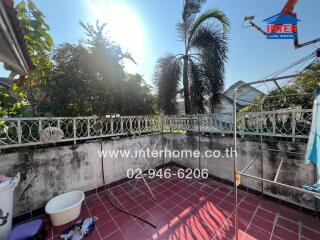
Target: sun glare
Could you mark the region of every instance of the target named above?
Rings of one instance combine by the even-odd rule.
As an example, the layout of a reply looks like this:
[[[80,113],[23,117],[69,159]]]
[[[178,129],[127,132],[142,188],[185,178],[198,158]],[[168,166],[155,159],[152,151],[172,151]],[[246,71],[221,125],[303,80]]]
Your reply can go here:
[[[136,13],[127,5],[118,0],[116,1],[108,0],[86,0],[90,11],[92,22],[94,22],[98,19],[100,23],[107,23],[106,29],[106,33],[111,39],[119,44],[124,51],[128,51],[132,56],[138,64],[143,60],[144,56],[145,42],[143,25],[140,20]],[[136,66],[130,61],[125,61],[126,70],[130,72],[134,70]]]

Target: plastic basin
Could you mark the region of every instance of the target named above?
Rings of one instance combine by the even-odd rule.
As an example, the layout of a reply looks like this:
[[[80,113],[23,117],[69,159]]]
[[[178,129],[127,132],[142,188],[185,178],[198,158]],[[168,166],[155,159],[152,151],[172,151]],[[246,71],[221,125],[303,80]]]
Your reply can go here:
[[[67,223],[72,221],[78,217],[79,217],[81,210],[82,203],[84,199],[85,195],[82,191],[71,191],[73,192],[68,192],[57,196],[53,198],[46,204],[45,211],[50,217],[53,226],[59,226]]]

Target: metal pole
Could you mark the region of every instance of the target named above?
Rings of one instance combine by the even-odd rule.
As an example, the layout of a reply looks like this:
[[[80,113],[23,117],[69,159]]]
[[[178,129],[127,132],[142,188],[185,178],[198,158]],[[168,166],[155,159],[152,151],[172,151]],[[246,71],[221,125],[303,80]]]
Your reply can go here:
[[[235,200],[235,229],[236,233],[235,234],[236,240],[240,239],[239,238],[238,233],[238,210],[237,187],[237,175],[239,174],[239,177],[244,176],[252,178],[257,180],[262,181],[262,191],[263,189],[263,183],[265,182],[273,184],[290,189],[296,191],[320,197],[320,193],[313,192],[303,189],[288,185],[276,182],[263,178],[263,164],[262,166],[262,177],[258,177],[252,176],[244,173],[237,173],[237,153],[234,156],[234,178]],[[305,76],[305,74],[295,74],[291,75],[269,79],[261,80],[249,83],[245,83],[235,88],[233,95],[233,108],[234,130],[234,147],[237,152],[237,121],[236,111],[237,91],[245,86],[249,86],[261,83],[271,82],[278,83],[275,81],[302,76]],[[262,159],[263,161],[263,136],[262,132],[263,128],[262,125],[263,121],[261,124],[260,138],[260,142],[262,154]],[[276,97],[267,95],[262,99],[261,104],[261,120],[262,122],[263,101],[268,97]],[[320,71],[317,71],[319,75]],[[291,95],[290,93],[286,96]],[[261,160],[261,165],[263,163]],[[300,94],[303,95],[305,94]]]
[[[238,91],[241,87],[242,88],[246,86],[249,86],[262,83],[278,81],[279,80],[283,80],[285,79],[298,77],[302,76],[306,76],[309,74],[303,74],[299,73],[301,74],[295,74],[279,77],[267,79],[255,81],[254,82],[246,83],[242,84],[238,86]],[[320,73],[320,71],[315,72],[319,75]],[[287,94],[286,94],[287,96],[289,95]]]
[[[164,167],[165,162],[164,155],[164,136],[163,138],[164,130],[164,116],[160,116],[161,120],[161,143],[162,147],[161,145],[162,149],[162,170]]]
[[[233,112],[234,130],[234,148],[236,152],[236,154],[234,154],[234,188],[235,194],[234,192],[235,202],[235,236],[236,240],[240,239],[239,238],[238,233],[238,203],[237,184],[237,114],[236,110],[237,94],[238,87],[234,90],[233,103]]]
[[[258,157],[255,157],[254,160],[253,160],[240,172],[243,173],[256,161]]]
[[[76,122],[76,118],[73,118],[73,134],[74,142],[73,140],[75,146],[76,143],[77,133]]]
[[[281,169],[281,168],[283,164],[283,162],[285,159],[286,154],[286,150],[284,149],[282,157],[276,173],[276,175],[274,179],[274,182],[277,182]]]
[[[260,110],[261,108],[260,116],[261,120],[260,118],[260,143],[261,159],[261,176],[263,179],[264,175],[264,171],[263,162],[264,158],[263,145],[263,107],[264,101],[266,97],[263,97],[261,101],[261,103]],[[264,194],[264,183],[262,180],[261,185],[261,193]],[[277,83],[276,80],[275,83]]]
[[[239,173],[243,176],[258,180],[273,184],[296,191],[300,192],[314,196],[319,196],[320,198],[320,193],[318,192],[313,192],[306,190],[305,189],[296,187],[281,183],[266,179],[259,177],[258,177],[243,173]]]
[[[263,138],[263,105],[267,98],[276,98],[284,96],[282,95],[266,95],[261,99],[260,104],[261,104],[260,109],[261,109],[260,116],[261,117],[260,122],[261,126],[260,131],[260,137],[261,163],[261,178],[264,178],[264,174],[263,161],[264,157]],[[291,94],[285,94],[285,96],[293,96],[304,95],[308,95],[311,93],[293,93]],[[295,77],[298,75],[291,75],[291,76],[287,76],[278,78],[278,80],[285,79],[293,76]],[[264,193],[264,181],[262,181],[261,184],[261,191],[263,195]],[[272,81],[278,86],[277,81],[275,80]],[[282,166],[282,162],[281,160],[280,167]],[[264,81],[269,81],[273,79],[268,79],[270,80],[266,80]],[[276,131],[276,129],[272,130],[275,131]],[[299,73],[298,76],[300,75]],[[274,117],[275,119],[275,114]],[[250,83],[249,85],[251,85]]]
[[[198,159],[199,165],[199,169],[201,172],[201,161],[200,146],[200,139],[201,141],[200,136],[200,118],[199,114],[197,114],[198,116],[198,147],[199,155]]]

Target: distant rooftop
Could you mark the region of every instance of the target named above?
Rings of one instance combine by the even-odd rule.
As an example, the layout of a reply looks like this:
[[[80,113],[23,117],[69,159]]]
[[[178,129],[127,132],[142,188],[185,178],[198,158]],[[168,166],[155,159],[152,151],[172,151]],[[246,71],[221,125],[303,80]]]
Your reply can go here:
[[[13,80],[12,80],[8,78],[6,78],[0,77],[0,88],[3,87],[1,88],[11,89],[12,83],[13,85]]]

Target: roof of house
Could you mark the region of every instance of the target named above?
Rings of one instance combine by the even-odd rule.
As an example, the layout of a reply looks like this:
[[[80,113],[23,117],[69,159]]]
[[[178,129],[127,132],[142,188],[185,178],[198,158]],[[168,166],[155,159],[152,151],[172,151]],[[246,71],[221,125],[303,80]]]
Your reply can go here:
[[[224,94],[222,96],[225,100],[231,104],[233,104],[233,99],[228,96]],[[244,105],[241,105],[238,101],[237,103],[237,107],[244,107]]]
[[[23,74],[27,74],[31,70],[35,68],[28,53],[23,34],[21,30],[20,23],[18,19],[13,0],[0,0],[0,18],[4,24],[0,25],[0,40],[1,44],[0,53],[0,59],[15,69]]]
[[[2,87],[8,89],[8,90],[11,89],[12,83],[13,85],[13,80],[12,80],[8,78],[6,78],[0,77],[0,87]]]
[[[247,83],[241,80],[240,80],[230,86],[229,88],[224,91],[224,95],[226,93],[232,89],[234,89],[239,86],[243,84],[245,84]],[[263,96],[264,94],[264,93],[256,88],[250,85],[247,85],[247,87],[251,88],[257,91],[258,92],[260,92]]]

